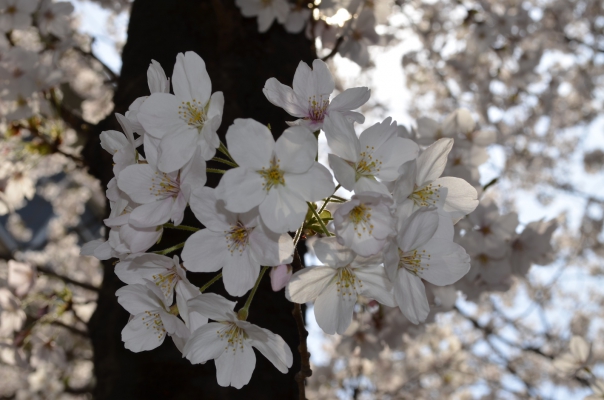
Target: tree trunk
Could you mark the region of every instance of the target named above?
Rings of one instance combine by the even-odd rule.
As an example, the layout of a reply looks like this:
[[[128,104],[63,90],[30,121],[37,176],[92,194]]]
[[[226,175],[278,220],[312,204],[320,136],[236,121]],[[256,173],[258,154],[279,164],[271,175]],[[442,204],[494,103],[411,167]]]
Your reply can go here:
[[[160,62],[169,77],[178,52],[196,51],[204,60],[215,91],[223,91],[225,98],[224,117],[219,133],[223,142],[225,132],[235,118],[253,118],[265,124],[271,123],[273,134],[278,135],[286,128],[285,120],[294,119],[267,101],[262,92],[265,81],[271,77],[290,85],[299,61],[310,63],[316,57],[312,43],[301,34],[291,35],[275,23],[267,33],[258,33],[256,19],[243,17],[232,0],[137,0],[133,3],[128,32],[128,39],[122,54],[123,66],[114,99],[116,113],[124,113],[134,99],[149,94],[146,73],[151,58]],[[294,363],[288,374],[282,374],[258,352],[255,370],[249,384],[240,390],[220,387],[217,383],[214,362],[210,361],[203,365],[192,365],[184,359],[169,338],[156,350],[135,354],[125,349],[120,333],[128,320],[128,313],[116,302],[115,291],[123,285],[114,274],[112,262],[106,262],[104,280],[99,296],[98,307],[89,324],[94,351],[95,374],[97,381],[94,395],[96,399],[136,399],[140,398],[189,399],[297,399],[297,387],[294,377],[300,367],[300,357],[297,350],[299,340],[296,325],[291,313],[293,306],[284,297],[283,291],[272,293],[269,280],[265,277],[251,306],[249,320],[282,336],[294,353]],[[85,153],[88,160],[104,160],[92,163],[89,170],[105,184],[111,179],[111,158],[102,151],[97,137],[92,137]],[[160,247],[165,248],[172,244],[182,242],[185,238],[180,231],[166,230]],[[119,128],[112,115],[98,125],[97,135],[103,130]],[[190,274],[190,280],[199,286],[210,279],[213,274]],[[183,224],[201,226],[188,210]],[[218,283],[208,290],[225,295],[222,283]],[[209,173],[207,186],[216,186],[218,177]]]

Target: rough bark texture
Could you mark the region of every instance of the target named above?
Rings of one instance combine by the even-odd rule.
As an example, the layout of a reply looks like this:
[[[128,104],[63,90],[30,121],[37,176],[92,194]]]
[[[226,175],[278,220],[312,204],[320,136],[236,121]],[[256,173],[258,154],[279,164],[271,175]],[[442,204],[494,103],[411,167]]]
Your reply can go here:
[[[226,130],[235,118],[253,118],[263,123],[270,123],[276,136],[286,128],[284,121],[292,119],[285,112],[269,103],[261,92],[267,78],[274,77],[289,85],[300,60],[310,63],[315,57],[312,43],[302,35],[291,35],[275,24],[266,34],[258,34],[256,20],[242,17],[232,0],[136,0],[133,4],[126,46],[123,51],[123,66],[114,100],[116,112],[124,113],[135,98],[148,94],[146,71],[151,59],[159,61],[170,76],[178,52],[195,51],[204,59],[215,91],[223,91],[225,96],[224,118],[219,132],[223,141]],[[97,383],[94,393],[95,399],[148,399],[152,398],[175,399],[297,399],[297,389],[294,376],[300,367],[300,358],[297,352],[298,334],[291,312],[293,305],[285,300],[283,292],[272,293],[268,277],[263,281],[253,303],[248,320],[281,335],[290,346],[294,354],[294,365],[287,375],[280,374],[263,356],[256,352],[257,362],[250,384],[240,390],[219,387],[216,382],[214,361],[193,366],[181,356],[169,337],[157,350],[135,354],[125,349],[121,339],[121,331],[129,317],[116,301],[115,291],[123,285],[114,274],[112,263],[108,261],[96,311],[90,322],[90,330],[95,353],[94,358]],[[85,154],[90,164],[90,171],[106,184],[111,177],[111,159],[100,149],[98,138],[92,137]],[[185,237],[180,232],[166,230],[161,249],[183,241]],[[99,131],[118,128],[111,115],[97,127]],[[191,281],[199,285],[210,279],[211,274],[195,274]],[[184,224],[199,226],[189,211]],[[225,294],[220,282],[208,290]],[[209,175],[208,186],[216,186],[218,177]]]

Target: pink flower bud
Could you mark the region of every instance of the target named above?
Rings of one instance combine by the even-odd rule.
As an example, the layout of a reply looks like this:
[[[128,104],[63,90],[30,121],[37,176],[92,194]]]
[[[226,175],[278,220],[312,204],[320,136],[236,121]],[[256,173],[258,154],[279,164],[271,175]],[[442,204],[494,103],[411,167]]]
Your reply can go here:
[[[276,292],[282,289],[286,286],[290,279],[292,275],[292,269],[291,265],[282,264],[272,268],[270,273],[271,283],[272,290]]]

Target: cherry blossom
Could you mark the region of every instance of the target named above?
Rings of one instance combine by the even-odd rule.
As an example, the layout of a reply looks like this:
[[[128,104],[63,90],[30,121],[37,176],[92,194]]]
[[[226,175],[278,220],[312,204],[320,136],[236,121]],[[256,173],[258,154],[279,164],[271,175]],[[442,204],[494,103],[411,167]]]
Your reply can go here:
[[[278,233],[296,230],[303,223],[307,210],[307,202],[317,201],[332,194],[334,187],[331,175],[325,167],[315,161],[317,150],[317,140],[307,128],[301,126],[288,128],[275,142],[268,128],[251,119],[236,119],[227,132],[226,137],[229,151],[239,167],[228,170],[221,179],[216,191],[216,198],[224,200],[226,209],[235,213],[244,213],[257,206],[263,223],[271,230]]]
[[[216,190],[205,187],[194,190],[190,200],[191,209],[206,228],[195,233],[188,238],[182,253],[185,267],[190,271],[199,272],[213,272],[223,268],[223,282],[228,293],[234,296],[241,296],[252,288],[259,274],[261,265],[272,266],[291,262],[294,249],[291,237],[287,233],[280,234],[270,231],[261,225],[257,207],[241,215],[224,209],[224,203],[216,198]]]
[[[288,17],[290,7],[288,2],[285,0],[236,0],[236,4],[241,10],[242,15],[249,17],[258,16],[258,30],[262,33],[267,31],[271,26],[275,18],[281,24],[285,23]]]
[[[287,373],[293,362],[293,356],[289,347],[280,336],[246,321],[238,319],[234,310],[235,304],[216,294],[203,294],[188,301],[188,308],[217,322],[211,322],[197,329],[192,335],[183,350],[183,355],[194,364],[203,363],[211,359],[215,359],[218,384],[222,386],[232,386],[239,389],[249,382],[256,363],[256,358],[252,346],[259,350],[281,373]]]
[[[366,129],[357,137],[352,123],[339,114],[334,114],[326,118],[324,128],[329,146],[333,153],[329,155],[329,162],[337,180],[344,188],[358,192],[371,191],[385,194],[390,196],[390,192],[386,186],[375,178],[386,182],[396,180],[399,176],[398,169],[404,163],[415,158],[419,151],[418,146],[411,140],[398,137],[398,126],[390,117]]]
[[[288,123],[292,125],[300,125],[307,126],[311,131],[316,131],[322,128],[325,117],[332,114],[339,113],[356,122],[363,123],[365,118],[360,113],[351,111],[360,107],[367,102],[370,96],[370,90],[365,87],[347,89],[330,100],[330,96],[335,88],[335,83],[326,63],[318,59],[313,61],[313,70],[307,64],[301,61],[298,66],[293,79],[293,88],[282,84],[276,78],[271,78],[266,81],[263,91],[267,99],[273,104],[284,109],[289,114],[300,119]]]
[[[286,296],[292,301],[298,303],[305,303],[314,300],[314,312],[318,325],[328,334],[343,334],[351,323],[355,304],[359,295],[376,300],[385,305],[393,307],[395,303],[392,294],[392,287],[386,276],[379,257],[375,257],[367,259],[359,257],[352,251],[337,243],[336,239],[332,237],[318,240],[314,246],[315,255],[327,266],[321,266],[306,268],[294,274],[286,287]]]
[[[183,167],[194,155],[198,147],[201,152],[202,158],[208,160],[213,157],[219,145],[219,139],[216,132],[221,123],[224,100],[222,92],[211,93],[211,82],[206,70],[204,61],[194,52],[178,53],[172,80],[174,95],[159,92],[153,93],[141,105],[137,116],[139,121],[149,135],[161,140],[159,147],[158,167],[161,172],[171,173]]]

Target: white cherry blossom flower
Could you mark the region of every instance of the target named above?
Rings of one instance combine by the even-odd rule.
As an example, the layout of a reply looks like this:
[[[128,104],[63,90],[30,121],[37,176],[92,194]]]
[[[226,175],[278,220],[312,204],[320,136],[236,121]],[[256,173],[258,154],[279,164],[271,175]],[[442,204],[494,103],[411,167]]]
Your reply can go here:
[[[171,220],[176,225],[180,224],[184,216],[184,212],[191,190],[195,187],[203,186],[206,182],[205,163],[198,148],[195,154],[180,170],[168,173],[162,172],[156,167],[153,157],[149,157],[146,164],[137,164],[126,167],[119,175],[117,180],[118,186],[124,192],[135,202],[141,204],[130,213],[129,223],[136,227],[143,228],[161,225]]]
[[[181,264],[179,259],[176,255],[172,258],[157,254],[151,253],[146,253],[126,258],[117,264],[115,268],[115,272],[119,279],[126,284],[144,284],[148,281],[154,282],[161,290],[165,297],[167,305],[172,305],[174,296],[174,290],[180,288],[185,289],[182,285],[176,286],[181,280],[185,286],[191,285],[186,276],[186,271]]]
[[[271,280],[271,287],[273,291],[277,292],[286,287],[287,284],[291,278],[293,270],[291,265],[287,264],[282,264],[272,268],[269,275]]]
[[[13,289],[15,294],[19,297],[25,296],[35,284],[37,278],[36,267],[27,263],[23,263],[12,260],[8,260],[8,286]]]
[[[464,276],[470,270],[470,258],[462,247],[452,241],[452,230],[439,229],[439,217],[435,207],[423,207],[414,213],[402,223],[398,231],[396,241],[387,245],[384,254],[384,264],[388,277],[394,286],[394,294],[396,301],[406,318],[414,324],[425,321],[429,313],[430,309],[422,279],[438,286],[450,285]]]
[[[216,132],[221,123],[224,103],[224,97],[221,91],[211,94],[211,82],[206,69],[204,61],[194,52],[178,53],[172,79],[174,94],[154,92],[141,104],[137,117],[147,133],[161,140],[159,147],[159,156],[157,165],[160,171],[167,173],[171,173],[183,167],[194,155],[197,148],[199,148],[203,159],[208,160],[212,158],[219,145],[219,139]]]
[[[286,0],[236,0],[236,4],[241,10],[242,15],[249,17],[258,16],[258,30],[262,33],[267,31],[271,26],[275,18],[281,24],[285,23],[289,14],[290,6]]]
[[[40,31],[44,34],[53,34],[60,38],[65,38],[70,33],[71,29],[70,21],[69,19],[74,10],[74,6],[69,2],[55,2],[51,0],[43,0],[39,10],[37,20]]]
[[[590,360],[590,355],[591,353],[590,346],[581,336],[573,336],[570,341],[569,346],[569,350],[553,360],[553,365],[560,370],[568,374],[574,374],[583,367],[587,366]]]
[[[447,163],[447,157],[453,145],[453,139],[440,139],[420,154],[416,160],[412,160],[402,165],[400,169],[401,175],[395,183],[394,188],[394,198],[397,205],[397,215],[401,221],[418,209],[422,207],[434,206],[450,217],[455,223],[478,207],[477,190],[463,179],[452,177],[440,177]]]
[[[165,71],[157,61],[153,60],[152,59],[147,71],[147,76],[148,86],[151,94],[156,93],[170,93],[170,79],[166,77]],[[128,110],[125,114],[126,118],[129,120],[133,131],[142,135],[146,132],[138,119],[138,114],[140,107],[149,96],[143,96],[138,98],[130,105]]]
[[[38,5],[38,0],[0,0],[0,10],[4,11],[0,15],[0,31],[7,32],[16,29],[25,29],[31,26],[32,22],[32,14],[36,9]]]
[[[303,31],[311,15],[311,10],[303,4],[293,4],[286,21],[284,24],[285,30],[289,33],[297,34]]]
[[[13,332],[19,331],[22,327],[26,319],[26,314],[22,309],[20,300],[16,297],[6,288],[0,287],[0,337],[6,337],[11,336]]]
[[[289,114],[299,119],[288,124],[293,125],[303,125],[314,131],[321,129],[325,117],[335,113],[339,113],[358,123],[363,123],[365,118],[361,113],[351,111],[360,107],[367,102],[370,96],[370,91],[367,87],[351,88],[346,90],[335,97],[330,102],[330,96],[335,88],[335,83],[327,65],[319,59],[313,61],[313,70],[307,64],[301,61],[298,66],[293,78],[293,89],[280,83],[277,79],[271,78],[266,81],[263,91],[267,99],[273,104],[284,109]]]
[[[297,303],[305,303],[314,300],[314,312],[318,325],[328,334],[343,334],[351,323],[355,304],[359,295],[376,300],[385,305],[394,307],[395,303],[392,294],[392,287],[385,274],[384,268],[380,265],[381,261],[380,257],[364,258],[358,257],[354,252],[339,244],[334,237],[316,240],[314,247],[315,254],[326,266],[305,268],[293,275],[286,288],[286,297],[290,300]]]
[[[301,126],[287,128],[275,143],[271,133],[265,126],[251,119],[236,119],[227,132],[226,139],[230,153],[239,166],[226,172],[222,178],[216,191],[216,198],[224,200],[226,209],[235,213],[244,213],[257,206],[263,222],[273,232],[282,233],[295,230],[303,223],[307,210],[307,202],[314,202],[331,195],[334,189],[332,177],[328,170],[315,160],[317,152],[317,140],[307,128]]]
[[[340,55],[351,59],[362,67],[369,65],[369,56],[368,45],[377,44],[379,40],[379,35],[375,32],[376,19],[373,11],[369,8],[364,8],[359,15],[352,30],[344,36],[344,40],[339,50]]]
[[[117,290],[118,303],[123,307],[133,316],[122,331],[122,339],[127,349],[136,352],[151,350],[162,344],[165,338],[166,334],[186,336],[188,331],[184,323],[171,312],[161,288],[151,281],[147,281],[146,284],[138,284],[128,285]]]
[[[217,199],[215,190],[207,187],[195,189],[191,197],[190,205],[197,218],[206,228],[195,233],[188,238],[182,253],[185,267],[190,271],[199,272],[214,272],[222,268],[223,272],[223,282],[228,293],[234,296],[241,296],[252,288],[259,274],[261,265],[272,266],[291,262],[294,249],[292,238],[286,233],[281,234],[272,232],[263,227],[260,223],[257,207],[243,214],[232,213],[224,208],[224,202]]]
[[[381,193],[390,196],[390,192],[386,186],[375,178],[387,182],[398,179],[398,169],[404,163],[415,158],[420,150],[413,141],[398,136],[398,125],[389,118],[366,129],[357,137],[352,123],[339,114],[333,114],[326,118],[324,128],[328,144],[333,153],[329,155],[329,163],[338,182],[345,188],[357,192],[371,191]]]
[[[114,131],[115,130],[103,131],[100,135],[101,147],[114,156],[113,157],[114,164],[113,171],[117,177],[121,171],[128,166],[136,164],[137,160],[137,153],[136,148],[140,146],[143,142],[143,137],[134,138],[134,131],[129,120],[123,115],[116,113],[115,115],[124,132]]]
[[[218,384],[223,387],[232,386],[239,389],[248,383],[255,367],[256,359],[252,346],[262,353],[281,373],[286,373],[293,363],[293,355],[288,345],[280,336],[246,321],[239,320],[234,310],[235,304],[216,294],[208,293],[196,297],[188,302],[188,308],[217,322],[211,322],[197,329],[191,336],[183,350],[183,355],[194,364],[203,363],[211,359],[215,360]]]
[[[334,223],[337,239],[340,244],[348,247],[361,256],[368,257],[376,254],[381,251],[389,237],[394,234],[394,220],[391,209],[393,203],[391,197],[375,192],[362,192],[353,196],[350,201],[343,204],[333,214]]]

